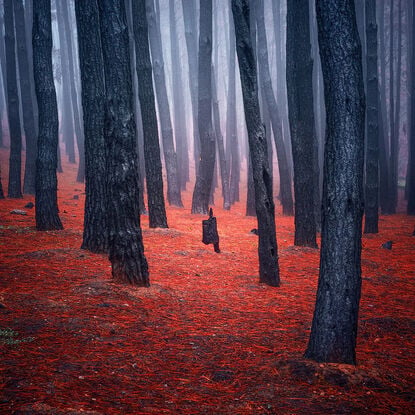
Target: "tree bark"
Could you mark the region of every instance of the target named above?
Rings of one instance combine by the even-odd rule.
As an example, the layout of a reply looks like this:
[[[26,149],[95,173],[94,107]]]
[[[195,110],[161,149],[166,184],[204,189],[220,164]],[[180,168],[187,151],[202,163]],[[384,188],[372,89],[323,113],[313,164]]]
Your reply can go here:
[[[167,94],[162,46],[160,30],[156,15],[154,4],[154,0],[146,0],[147,13],[147,21],[149,33],[150,45],[154,78],[160,121],[167,180],[167,197],[169,204],[174,206],[183,207],[181,197],[178,173],[177,157],[174,145],[172,124],[171,122],[169,102]]]
[[[212,107],[211,84],[212,44],[212,0],[203,0],[200,5],[199,53],[198,76],[198,124],[200,144],[200,157],[192,201],[192,213],[208,214],[209,208],[209,199],[212,186],[215,161],[215,138],[212,125]]]
[[[412,17],[412,40],[411,69],[412,73],[411,80],[411,122],[409,142],[409,152],[408,157],[411,163],[408,163],[409,171],[407,175],[408,185],[408,192],[407,215],[415,215],[415,10],[413,10]]]
[[[10,136],[9,176],[8,191],[8,197],[13,198],[22,198],[21,185],[21,158],[22,142],[20,122],[20,116],[16,68],[16,54],[13,17],[13,9],[12,0],[4,0],[5,47],[6,55],[6,61],[7,75],[6,79],[7,91],[7,98],[8,116]]]
[[[50,0],[34,0],[33,5],[33,60],[35,88],[39,112],[38,141],[38,148],[36,164],[36,191],[35,195],[36,217],[36,229],[42,231],[63,229],[58,213],[57,192],[57,177],[56,173],[57,163],[58,132],[59,128],[56,95],[53,76],[52,59],[52,33]]]
[[[140,211],[138,199],[139,190],[136,145],[136,128],[133,110],[133,99],[127,25],[124,4],[123,0],[99,0],[100,28],[103,55],[106,95],[105,130],[105,138],[108,151],[107,174],[107,179],[109,242],[109,256],[112,266],[112,275],[115,281],[140,286],[149,286],[149,277],[147,261],[144,255],[144,249],[140,224]]]
[[[272,190],[272,182],[268,165],[267,146],[264,128],[261,122],[259,105],[256,66],[251,40],[249,17],[249,6],[247,0],[232,0],[232,10],[234,18],[237,54],[238,58],[243,96],[246,123],[248,131],[249,146],[252,163],[255,192],[256,211],[258,223],[258,233],[259,237],[258,248],[260,272],[260,281],[272,286],[279,286],[280,282],[275,224],[275,212]]]
[[[367,96],[366,119],[367,143],[366,147],[365,204],[365,222],[364,233],[378,233],[379,204],[378,200],[379,188],[379,123],[378,92],[379,88],[378,83],[377,44],[376,0],[365,0],[366,43],[367,41],[366,54],[366,98]]]
[[[257,57],[261,83],[261,90],[266,100],[268,106],[274,137],[277,155],[279,172],[280,186],[280,197],[284,215],[293,215],[293,202],[291,186],[291,178],[286,149],[283,139],[282,132],[282,125],[278,106],[274,95],[269,66],[266,32],[265,31],[264,8],[263,0],[255,0],[256,8],[256,19],[258,39]]]
[[[356,364],[355,350],[361,283],[361,240],[363,205],[364,113],[365,109],[361,52],[361,48],[354,9],[354,2],[350,0],[335,2],[331,0],[316,0],[320,51],[323,72],[327,120],[322,207],[322,237],[320,259],[320,270],[316,302],[310,337],[305,356],[317,361]]]
[[[289,122],[291,136],[294,173],[295,217],[294,216],[295,230],[294,245],[317,248],[316,235],[316,225],[314,208],[315,198],[315,165],[318,161],[315,152],[316,142],[313,97],[313,85],[312,81],[313,69],[313,62],[311,56],[309,7],[308,0],[287,0],[287,35],[286,50],[287,68],[286,72]]]
[[[79,55],[82,89],[82,101],[84,117],[85,151],[85,162],[86,166],[85,187],[86,194],[82,248],[95,252],[108,252],[108,238],[106,202],[106,148],[104,134],[105,100],[105,90],[102,53],[99,26],[99,13],[97,0],[75,0],[75,6],[78,36]]]
[[[135,42],[137,79],[144,138],[144,148],[149,218],[149,227],[154,228],[158,227],[163,228],[168,228],[163,189],[162,168],[160,152],[157,119],[155,101],[152,78],[152,70],[148,38],[148,30],[146,16],[145,0],[133,0],[132,5],[133,23]]]
[[[36,140],[37,141],[32,96],[32,88],[29,69],[28,53],[26,43],[26,35],[24,11],[23,0],[14,0],[14,16],[17,45],[17,54],[19,71],[20,87],[21,101],[23,116],[23,123],[25,135],[26,149],[25,171],[24,178],[24,185],[23,187],[24,193],[35,194],[36,156],[37,149]]]

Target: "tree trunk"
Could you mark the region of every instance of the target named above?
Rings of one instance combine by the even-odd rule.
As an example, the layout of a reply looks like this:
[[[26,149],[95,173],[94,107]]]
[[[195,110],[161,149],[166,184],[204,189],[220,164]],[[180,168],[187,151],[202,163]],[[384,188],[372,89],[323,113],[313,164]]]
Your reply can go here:
[[[19,100],[18,95],[16,68],[16,54],[14,30],[13,15],[13,9],[12,0],[4,0],[5,45],[7,74],[6,80],[7,90],[7,98],[8,116],[10,136],[9,176],[8,191],[8,197],[13,198],[22,198],[21,185],[21,156],[22,142],[20,120]]]
[[[85,188],[86,192],[83,239],[81,248],[96,252],[108,252],[108,237],[106,203],[106,150],[104,134],[105,98],[105,86],[102,68],[103,64],[99,26],[99,14],[97,0],[75,0],[75,6],[78,36],[79,56],[82,87],[82,101],[84,117],[85,149],[85,161],[86,165]]]
[[[23,118],[23,124],[25,133],[26,149],[26,155],[24,181],[24,193],[35,194],[36,156],[37,149],[36,142],[37,139],[36,134],[34,113],[31,93],[32,89],[29,68],[28,54],[26,44],[26,35],[24,11],[23,0],[14,0],[14,16],[17,44],[17,55],[19,67],[20,89]]]
[[[313,62],[311,58],[310,31],[309,5],[307,0],[287,0],[287,40],[286,44],[287,68],[286,72],[287,82],[288,109],[292,148],[294,175],[295,215],[294,219],[295,227],[294,245],[317,248],[315,213],[313,208],[315,201],[315,191],[311,190],[315,187],[315,165],[318,161],[315,156],[316,138],[314,116],[312,75],[313,71]]]
[[[192,107],[193,135],[195,170],[197,173],[200,154],[200,147],[198,129],[197,109],[198,83],[197,75],[198,73],[198,45],[197,41],[198,37],[196,15],[196,0],[182,0],[183,17],[185,29],[185,35],[187,51],[189,71],[189,83]]]
[[[310,337],[305,356],[317,361],[356,364],[355,351],[361,283],[361,240],[363,205],[364,114],[365,110],[361,50],[354,9],[354,1],[334,2],[330,0],[316,0],[320,51],[323,72],[327,122],[324,171],[322,214],[322,235],[319,278],[316,302]]]
[[[367,43],[366,54],[366,92],[367,101],[366,114],[367,114],[366,121],[367,141],[366,150],[365,213],[365,222],[364,233],[378,233],[378,217],[379,205],[378,201],[379,187],[379,134],[378,83],[377,46],[376,2],[375,0],[365,0],[366,41]]]
[[[192,200],[192,213],[208,214],[210,192],[212,187],[213,175],[215,163],[215,138],[212,126],[212,107],[211,84],[212,44],[212,0],[203,0],[200,5],[199,53],[198,78],[198,124],[200,144],[200,158]]]
[[[57,192],[57,178],[56,174],[57,160],[58,132],[59,128],[56,95],[53,76],[52,59],[52,33],[50,0],[34,0],[33,7],[33,60],[35,88],[38,106],[39,116],[36,169],[36,191],[35,195],[36,217],[36,229],[42,231],[63,229],[58,213]]]
[[[176,142],[178,172],[180,185],[182,190],[186,190],[186,184],[189,180],[189,162],[186,125],[184,90],[182,79],[182,71],[179,42],[176,21],[175,2],[170,0],[169,5],[170,38],[171,46],[172,82],[173,104],[174,127]]]
[[[152,70],[148,39],[148,30],[146,16],[145,0],[134,0],[132,3],[134,35],[135,39],[136,63],[137,78],[143,129],[145,162],[147,189],[149,217],[149,226],[152,228],[158,227],[163,228],[168,228],[163,189],[162,168],[160,153],[157,119],[155,101],[152,78]]]
[[[255,192],[255,199],[259,240],[258,244],[260,281],[272,286],[279,286],[280,281],[279,274],[278,256],[275,225],[274,206],[272,190],[272,182],[268,165],[267,144],[264,129],[260,117],[256,68],[256,62],[252,48],[249,19],[249,8],[247,0],[232,0],[232,9],[234,18],[237,52],[240,72],[246,123],[248,131],[249,146],[252,163]]]
[[[219,103],[218,101],[214,67],[212,65],[212,82],[213,116],[215,128],[215,133],[218,152],[220,169],[222,186],[223,206],[224,210],[229,210],[231,205],[230,203],[229,182],[229,170],[228,170],[223,137],[221,130]]]
[[[412,17],[412,42],[411,69],[412,73],[411,80],[411,122],[409,142],[409,152],[408,157],[411,163],[408,163],[409,171],[407,175],[408,185],[408,192],[407,215],[415,215],[415,10],[413,10]]]
[[[146,0],[147,12],[147,16],[153,71],[160,121],[167,180],[167,197],[169,204],[175,206],[184,207],[181,199],[177,160],[173,137],[173,132],[171,120],[169,103],[167,94],[162,46],[160,30],[159,24],[157,20],[154,4],[154,0]]]
[[[107,174],[107,179],[109,242],[109,256],[112,266],[112,274],[115,281],[141,286],[149,286],[148,264],[145,257],[140,224],[140,212],[138,198],[139,190],[136,145],[136,128],[133,110],[133,99],[127,25],[124,4],[123,0],[99,0],[100,29],[103,55],[106,94],[105,133],[105,138],[108,151]]]
[[[76,88],[76,78],[75,74],[73,53],[71,33],[69,21],[69,9],[68,11],[69,3],[65,0],[56,0],[57,10],[61,9],[62,20],[64,28],[65,40],[63,46],[67,48],[68,65],[69,73],[70,101],[71,101],[74,119],[74,125],[78,148],[79,158],[77,177],[77,182],[83,182],[85,178],[85,161],[84,138],[84,133],[82,127],[82,118],[79,109]]]
[[[265,30],[264,9],[263,1],[259,0],[255,0],[256,8],[256,18],[258,37],[258,64],[260,75],[261,85],[261,89],[267,102],[273,131],[277,155],[279,172],[280,186],[280,197],[284,215],[293,215],[293,201],[292,197],[290,172],[286,150],[282,134],[282,125],[278,106],[274,95],[269,66],[266,34]]]

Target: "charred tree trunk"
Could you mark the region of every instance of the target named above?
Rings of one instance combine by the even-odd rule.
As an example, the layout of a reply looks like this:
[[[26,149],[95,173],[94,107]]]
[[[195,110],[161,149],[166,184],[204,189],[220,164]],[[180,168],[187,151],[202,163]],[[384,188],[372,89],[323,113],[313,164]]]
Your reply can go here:
[[[149,226],[152,228],[158,227],[163,228],[168,228],[163,189],[162,170],[159,141],[157,119],[155,101],[152,78],[152,70],[148,38],[148,30],[146,16],[145,0],[134,0],[132,4],[134,33],[135,41],[137,81],[138,81],[138,90],[143,127],[145,163],[149,216]]]
[[[193,133],[194,154],[195,166],[195,170],[197,173],[200,154],[200,147],[198,129],[197,109],[198,83],[197,75],[198,73],[198,45],[197,41],[198,37],[196,15],[196,0],[182,0],[183,19],[184,19],[186,45],[187,49],[189,72],[189,83],[192,107]]]
[[[21,158],[22,142],[20,120],[19,100],[18,95],[16,67],[16,54],[13,15],[13,7],[12,0],[4,0],[5,47],[6,55],[6,61],[7,75],[6,79],[7,91],[7,101],[10,141],[9,172],[8,197],[13,198],[22,198],[21,183]]]
[[[160,121],[167,180],[167,197],[169,204],[174,206],[183,207],[181,196],[178,172],[177,157],[174,145],[172,124],[170,114],[170,108],[167,94],[162,46],[160,30],[159,24],[157,20],[154,4],[154,0],[146,0],[147,12],[147,19],[149,34],[152,62]]]
[[[322,235],[319,278],[316,302],[310,337],[305,356],[317,361],[356,364],[355,352],[361,283],[361,240],[363,205],[364,114],[365,110],[361,52],[361,47],[357,27],[353,1],[334,2],[330,0],[316,0],[320,50],[324,81],[327,122],[324,171],[322,218]]]
[[[85,185],[86,194],[82,248],[95,252],[108,252],[108,235],[106,202],[106,150],[104,134],[105,100],[105,90],[102,53],[99,26],[99,14],[97,0],[75,0],[75,6],[78,35],[79,56],[82,87],[82,101],[84,116],[85,150],[85,162],[86,166]]]
[[[249,8],[247,0],[232,0],[232,8],[234,19],[237,53],[240,71],[246,122],[247,127],[255,190],[255,198],[259,240],[258,247],[260,270],[260,281],[272,286],[279,286],[280,281],[279,274],[278,256],[275,226],[274,206],[270,173],[268,164],[267,145],[264,129],[260,117],[256,68],[256,62],[252,48],[249,19]]]
[[[38,147],[36,166],[36,191],[35,195],[36,217],[36,229],[42,231],[64,229],[58,214],[57,193],[57,177],[56,173],[57,163],[58,129],[59,129],[57,105],[52,66],[52,33],[50,0],[34,0],[33,5],[33,60],[35,88],[39,112]]]
[[[280,197],[284,215],[293,215],[293,202],[291,186],[291,178],[286,149],[282,134],[282,125],[278,107],[274,93],[270,74],[264,16],[264,5],[262,0],[255,0],[256,8],[256,20],[258,36],[258,65],[260,74],[261,86],[261,90],[266,100],[268,106],[274,137],[277,155],[279,172],[280,186]]]
[[[216,143],[217,143],[219,161],[221,178],[222,185],[223,207],[225,210],[229,210],[231,205],[230,203],[229,184],[229,171],[227,165],[224,142],[223,137],[221,130],[220,113],[217,92],[214,67],[212,65],[212,84],[213,116],[215,128]]]
[[[409,152],[408,157],[411,163],[408,163],[409,169],[407,176],[408,184],[407,183],[408,192],[407,215],[415,215],[415,10],[413,10],[412,17],[412,40],[411,69],[412,73],[411,80],[411,122],[409,142]]]
[[[313,71],[313,62],[311,56],[309,7],[308,0],[287,0],[287,40],[286,45],[287,67],[286,73],[287,81],[288,111],[292,146],[293,164],[294,169],[295,229],[294,245],[301,246],[317,247],[315,213],[313,208],[315,201],[315,191],[313,191],[315,184],[315,165],[318,161],[315,156],[316,138],[314,116],[312,75]]]
[[[379,208],[378,204],[379,184],[379,126],[378,122],[379,118],[378,99],[378,75],[377,52],[377,35],[376,12],[376,0],[365,0],[366,43],[367,41],[366,54],[366,98],[367,96],[366,119],[367,142],[366,149],[365,204],[365,222],[364,233],[378,233],[378,214]]]
[[[23,123],[25,135],[26,149],[25,171],[24,178],[24,193],[35,194],[36,156],[37,149],[36,142],[37,138],[36,133],[32,96],[32,88],[29,69],[28,53],[26,45],[26,34],[23,0],[14,0],[14,17],[16,33],[17,47],[17,55],[19,68],[20,88],[21,100],[23,116]]]
[[[212,58],[212,0],[203,0],[200,5],[199,55],[198,74],[198,124],[200,143],[200,158],[192,200],[192,213],[208,214],[210,192],[212,187],[213,175],[215,163],[215,137],[213,133],[212,122],[211,70]]]
[[[106,94],[105,138],[108,151],[107,172],[108,217],[109,235],[109,256],[112,266],[112,273],[114,280],[124,283],[140,286],[149,286],[149,277],[147,261],[144,255],[144,249],[140,224],[140,210],[138,196],[139,189],[136,144],[136,128],[133,110],[133,99],[128,38],[128,30],[123,0],[99,0],[100,27],[103,57]]]

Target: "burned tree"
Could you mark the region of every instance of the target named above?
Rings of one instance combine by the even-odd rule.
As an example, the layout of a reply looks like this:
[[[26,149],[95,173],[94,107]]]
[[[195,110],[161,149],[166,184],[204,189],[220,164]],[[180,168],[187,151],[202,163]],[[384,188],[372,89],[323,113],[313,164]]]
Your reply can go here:
[[[136,145],[136,128],[133,110],[133,99],[129,51],[128,30],[123,0],[99,0],[101,40],[103,55],[106,97],[105,102],[105,137],[107,148],[107,179],[109,246],[109,256],[112,266],[112,274],[115,281],[141,286],[149,286],[148,266],[144,253],[140,223],[140,214],[138,198],[139,190]]]
[[[63,228],[58,212],[57,195],[57,177],[56,173],[57,165],[58,130],[58,114],[52,64],[52,40],[51,7],[50,0],[33,0],[33,28],[32,32],[33,48],[33,63],[35,88],[38,106],[39,117],[37,158],[36,163],[36,191],[35,195],[36,217],[36,230],[57,230]]]
[[[275,224],[275,210],[272,191],[272,181],[268,164],[267,145],[264,128],[261,122],[258,95],[258,89],[256,67],[256,63],[251,43],[248,0],[232,0],[232,10],[234,19],[237,53],[239,65],[246,121],[248,132],[250,155],[252,161],[258,231],[259,238],[258,249],[260,269],[260,281],[272,286],[279,286],[280,281],[279,275],[278,257]]]
[[[355,351],[361,283],[361,240],[363,205],[364,114],[365,110],[361,52],[361,47],[357,27],[353,1],[334,2],[330,0],[318,0],[316,4],[319,36],[319,42],[325,90],[326,114],[326,138],[324,168],[322,212],[322,237],[320,259],[320,270],[316,302],[310,337],[305,356],[314,360],[326,362],[356,363]]]

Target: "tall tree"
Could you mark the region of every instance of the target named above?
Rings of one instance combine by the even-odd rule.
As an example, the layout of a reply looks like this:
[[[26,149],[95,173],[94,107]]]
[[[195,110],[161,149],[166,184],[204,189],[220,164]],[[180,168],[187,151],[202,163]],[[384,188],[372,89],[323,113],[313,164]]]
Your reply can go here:
[[[378,217],[379,205],[378,201],[379,187],[379,121],[378,96],[379,92],[378,77],[377,48],[376,0],[365,0],[366,50],[366,94],[367,98],[366,115],[366,125],[367,139],[366,152],[365,199],[365,222],[364,233],[378,233]]]
[[[331,0],[317,0],[316,6],[319,36],[319,43],[325,90],[326,114],[326,138],[324,168],[322,212],[322,237],[320,259],[320,270],[316,302],[310,337],[305,356],[318,361],[356,364],[355,350],[361,283],[361,241],[363,202],[364,115],[365,110],[361,50],[353,0],[343,0],[335,2]]]
[[[280,282],[279,275],[278,256],[275,225],[275,211],[272,190],[272,181],[268,164],[267,145],[264,128],[261,122],[258,95],[258,89],[256,67],[256,60],[252,49],[249,18],[249,7],[248,0],[232,0],[232,9],[234,20],[237,52],[243,96],[246,124],[248,131],[250,154],[252,162],[255,191],[255,197],[259,239],[258,246],[260,273],[260,281],[272,286],[278,286]]]
[[[256,8],[256,17],[258,41],[257,51],[258,57],[258,66],[260,74],[261,85],[261,89],[267,103],[274,137],[277,154],[279,172],[280,186],[280,197],[284,215],[293,215],[293,202],[291,186],[291,177],[286,148],[284,142],[282,134],[282,124],[279,109],[274,95],[269,66],[266,31],[265,27],[264,8],[264,2],[261,0],[255,0]]]
[[[13,16],[13,7],[12,0],[4,0],[3,4],[4,8],[5,42],[7,75],[6,79],[7,91],[7,102],[10,138],[9,174],[8,193],[8,197],[15,198],[22,198],[21,185],[21,156],[22,142],[20,122],[20,115],[17,83],[16,68],[16,53]]]
[[[212,0],[203,0],[200,5],[199,42],[198,81],[198,124],[200,144],[200,158],[192,200],[192,213],[208,214],[210,192],[211,192],[215,162],[215,137],[213,133],[212,122],[211,70],[212,58]]]
[[[177,157],[174,145],[173,135],[173,131],[170,114],[170,109],[166,86],[165,74],[160,27],[157,17],[154,4],[154,0],[146,0],[147,14],[147,21],[149,33],[150,45],[154,78],[160,121],[167,180],[167,198],[170,205],[183,207],[181,196],[178,172]]]
[[[173,113],[174,119],[174,127],[176,143],[178,170],[180,185],[182,190],[186,190],[186,184],[189,180],[189,161],[187,139],[186,122],[182,76],[182,69],[178,33],[176,21],[176,12],[175,1],[169,1],[169,16],[170,38],[171,45],[170,49],[171,53],[172,76]]]
[[[133,110],[133,99],[130,62],[129,55],[128,30],[124,4],[123,0],[99,0],[101,42],[103,55],[106,96],[105,109],[105,138],[108,150],[107,173],[107,179],[109,246],[109,258],[111,262],[113,278],[117,281],[140,286],[149,286],[149,277],[147,261],[144,255],[144,249],[140,224],[140,213],[138,199],[139,191],[136,146],[136,128]]]
[[[33,42],[33,60],[35,88],[38,106],[38,143],[36,166],[36,190],[35,194],[36,216],[36,230],[58,230],[63,228],[58,212],[57,193],[57,177],[56,173],[57,163],[58,129],[58,114],[52,64],[52,38],[51,7],[50,0],[33,0],[33,28],[32,32]]]
[[[133,0],[132,5],[133,23],[135,42],[136,67],[138,86],[138,91],[140,102],[144,140],[144,147],[147,190],[149,217],[149,226],[152,228],[158,227],[163,228],[168,228],[163,189],[162,171],[155,100],[152,78],[152,70],[149,47],[145,0]]]
[[[185,36],[188,60],[189,74],[189,83],[192,108],[193,134],[194,154],[195,166],[196,172],[198,168],[200,148],[198,130],[197,112],[198,80],[198,44],[196,8],[197,1],[193,0],[182,0],[182,7],[185,30]]]
[[[411,163],[408,163],[409,171],[407,176],[408,184],[408,194],[407,215],[415,215],[415,10],[413,10],[412,15],[412,35],[411,44],[412,48],[411,59],[411,90],[410,88],[411,96],[411,122],[409,142],[409,152],[408,157]]]
[[[75,7],[78,36],[79,54],[82,88],[82,101],[84,117],[85,151],[85,162],[86,166],[85,187],[86,194],[85,203],[84,226],[82,248],[95,252],[108,252],[108,238],[106,202],[106,149],[104,133],[105,103],[105,89],[102,52],[99,25],[99,13],[97,0],[75,0]]]
[[[14,17],[16,33],[17,51],[20,85],[21,102],[23,117],[23,125],[25,134],[26,150],[25,170],[24,179],[24,193],[35,194],[36,155],[37,149],[36,142],[37,138],[36,133],[34,111],[32,99],[32,89],[30,73],[30,67],[28,59],[28,53],[26,43],[27,39],[26,35],[24,5],[22,0],[14,0]]]
[[[289,122],[291,137],[294,173],[295,225],[295,231],[294,244],[300,246],[317,247],[316,238],[316,225],[314,209],[309,208],[314,206],[316,194],[314,187],[315,183],[315,171],[314,164],[318,163],[315,150],[316,142],[313,97],[313,62],[311,56],[310,33],[309,0],[287,0],[287,35],[286,50],[287,68],[286,72]]]

